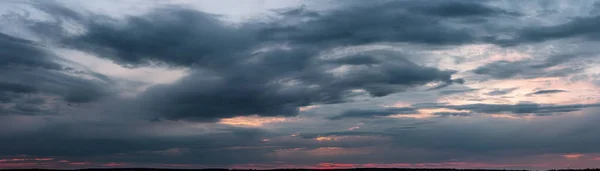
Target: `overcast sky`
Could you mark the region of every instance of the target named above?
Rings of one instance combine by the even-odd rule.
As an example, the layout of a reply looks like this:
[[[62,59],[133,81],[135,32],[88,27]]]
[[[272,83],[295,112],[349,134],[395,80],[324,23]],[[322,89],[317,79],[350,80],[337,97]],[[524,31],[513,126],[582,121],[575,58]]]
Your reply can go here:
[[[90,167],[245,168],[267,169],[275,168],[422,167],[543,169],[600,167],[600,42],[600,1],[584,0],[518,0],[496,1],[470,0],[368,0],[217,0],[72,0],[52,1],[0,0],[0,168],[86,168]]]

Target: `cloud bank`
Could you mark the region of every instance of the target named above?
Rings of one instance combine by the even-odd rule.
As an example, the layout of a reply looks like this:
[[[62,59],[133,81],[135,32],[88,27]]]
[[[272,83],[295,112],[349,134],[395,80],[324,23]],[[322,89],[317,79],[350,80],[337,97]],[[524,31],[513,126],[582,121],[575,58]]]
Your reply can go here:
[[[247,18],[228,20],[228,15],[200,8],[204,5],[227,6],[226,2],[120,2],[107,6],[98,0],[96,7],[70,1],[18,2],[1,2],[0,15],[0,31],[0,98],[0,168],[162,167],[193,168],[203,167],[262,168],[308,167],[313,168],[362,167],[416,167],[511,168],[595,167],[599,152],[595,145],[600,140],[596,130],[599,85],[597,59],[598,32],[594,24],[599,15],[597,2],[533,1],[341,1],[289,2],[262,1],[270,9],[258,9]],[[113,13],[103,11],[114,6],[130,10]]]

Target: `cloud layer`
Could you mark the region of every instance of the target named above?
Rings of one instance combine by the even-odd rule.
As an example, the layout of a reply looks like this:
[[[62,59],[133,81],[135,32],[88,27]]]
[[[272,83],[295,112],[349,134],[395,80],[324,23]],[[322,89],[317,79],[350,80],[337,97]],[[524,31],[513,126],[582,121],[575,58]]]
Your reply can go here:
[[[0,168],[44,167],[49,168],[114,167],[165,167],[188,168],[206,167],[259,168],[309,167],[314,168],[375,167],[543,168],[564,167],[596,167],[600,152],[595,145],[600,139],[596,130],[599,85],[597,59],[598,31],[594,30],[599,13],[597,2],[535,1],[378,1],[309,1],[299,4],[293,2],[233,21],[218,13],[196,8],[200,3],[224,5],[216,2],[200,1],[189,4],[120,2],[113,5],[144,12],[106,13],[102,5],[94,7],[72,2],[0,2],[10,8],[0,8],[1,21],[0,31],[0,108]],[[278,4],[274,1],[263,1],[268,4]]]

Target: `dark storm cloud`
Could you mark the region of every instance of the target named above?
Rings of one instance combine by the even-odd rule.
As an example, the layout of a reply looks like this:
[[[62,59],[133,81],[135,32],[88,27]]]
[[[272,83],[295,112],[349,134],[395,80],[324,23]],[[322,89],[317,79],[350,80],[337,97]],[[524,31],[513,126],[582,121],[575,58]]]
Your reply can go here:
[[[536,91],[528,94],[526,94],[530,96],[534,95],[549,94],[560,93],[565,92],[569,92],[565,90],[538,90],[540,91]]]
[[[34,44],[34,42],[15,37],[1,33],[0,34],[0,46],[4,47],[0,51],[0,67],[4,68],[9,67],[13,67],[33,69],[39,69],[60,70],[64,68],[61,65],[53,61],[52,60],[52,56],[45,50]]]
[[[277,52],[277,56],[270,54],[264,58],[272,58],[252,64],[245,64],[235,69],[220,72],[215,75],[205,75],[199,72],[191,75],[171,85],[153,87],[142,96],[153,110],[162,112],[166,118],[177,119],[209,120],[213,119],[256,114],[263,116],[292,115],[297,114],[298,107],[314,104],[325,104],[344,102],[352,89],[364,89],[373,96],[382,96],[401,91],[408,86],[419,85],[432,81],[453,82],[450,78],[451,72],[420,66],[405,60],[401,60],[397,62],[388,61],[388,63],[377,66],[368,66],[350,71],[342,77],[338,77],[325,73],[329,69],[339,66],[305,61],[304,67],[295,62],[290,62],[298,59],[296,52]],[[314,61],[316,59],[306,59]]]
[[[158,9],[149,14],[141,16],[132,16],[123,21],[111,19],[107,22],[90,19],[90,21],[85,23],[86,34],[68,39],[63,40],[65,44],[73,48],[94,53],[101,57],[112,59],[119,64],[133,67],[151,62],[162,62],[176,66],[190,66],[194,65],[218,67],[225,65],[232,60],[245,60],[241,58],[232,57],[240,53],[250,54],[249,48],[261,45],[257,40],[257,26],[250,24],[243,25],[238,28],[228,26],[213,15],[189,9],[172,7]]]
[[[12,83],[0,83],[0,90],[4,93],[33,93],[37,91],[34,87],[27,85]]]
[[[110,85],[110,82],[106,82],[101,80],[95,80],[87,79],[76,76],[72,76],[64,72],[43,70],[32,70],[10,67],[0,68],[1,72],[8,74],[0,76],[0,80],[8,82],[15,82],[19,84],[34,87],[39,93],[43,94],[58,95],[65,101],[71,103],[83,103],[92,102],[100,99],[105,96],[109,95],[111,93],[110,88],[105,85]]]
[[[453,84],[461,84],[466,80],[453,78],[455,71],[423,66],[409,60],[418,57],[400,53],[382,55],[367,53],[353,54],[338,58],[320,58],[324,53],[336,48],[385,42],[418,44],[433,47],[493,42],[497,39],[480,29],[502,25],[494,18],[519,17],[519,13],[486,5],[480,1],[379,1],[323,12],[311,11],[303,8],[287,10],[277,13],[291,22],[276,19],[262,22],[247,21],[233,26],[221,21],[219,16],[177,7],[159,8],[142,15],[127,16],[123,20],[95,14],[84,15],[56,4],[36,4],[38,9],[57,17],[57,21],[31,23],[30,28],[65,47],[90,53],[127,67],[139,67],[156,63],[167,66],[190,69],[189,75],[171,84],[152,86],[130,103],[122,105],[104,105],[99,115],[111,118],[100,124],[63,120],[78,119],[74,116],[42,116],[48,120],[35,129],[26,127],[33,122],[17,122],[27,129],[13,128],[18,133],[0,131],[0,150],[3,155],[15,156],[23,154],[98,162],[114,162],[217,164],[270,163],[280,160],[272,154],[285,149],[310,151],[329,146],[352,152],[354,147],[367,147],[379,155],[361,154],[314,156],[303,153],[296,161],[327,161],[392,163],[397,162],[436,162],[484,157],[481,161],[509,156],[537,155],[551,153],[598,152],[597,115],[581,117],[588,123],[561,120],[546,124],[534,120],[535,124],[518,120],[482,120],[478,115],[505,113],[517,115],[552,115],[600,106],[595,104],[555,105],[527,103],[511,105],[487,104],[453,105],[441,103],[416,104],[411,107],[397,108],[348,110],[323,122],[333,125],[316,125],[315,132],[301,133],[299,137],[288,136],[295,131],[305,131],[307,127],[293,128],[293,124],[304,126],[305,121],[283,123],[284,128],[274,126],[274,132],[245,128],[229,128],[207,133],[212,128],[223,125],[211,123],[195,123],[187,136],[178,135],[185,122],[177,122],[164,130],[157,125],[172,122],[161,119],[212,122],[222,118],[253,115],[266,116],[295,116],[300,106],[343,103],[348,101],[354,90],[363,90],[373,97],[383,97],[432,82],[441,83],[434,90]],[[0,46],[9,48],[0,50],[0,113],[16,113],[23,120],[42,117],[21,116],[48,114],[47,108],[53,99],[40,98],[40,94],[56,95],[70,103],[95,102],[112,93],[107,87],[113,85],[110,78],[96,73],[87,73],[94,81],[77,77],[78,70],[66,67],[56,56],[32,42],[7,35],[0,35]],[[560,76],[579,71],[577,67],[557,71],[550,68],[574,61],[571,57],[551,57],[543,61],[502,61],[480,66],[475,73],[501,79],[517,77]],[[416,114],[421,109],[460,109],[467,112],[437,112],[423,124],[404,124],[401,119],[384,117],[397,114]],[[157,116],[155,122],[139,124],[139,120],[116,121],[131,115],[118,109],[128,111],[130,105],[134,114]],[[68,34],[59,25],[68,20],[84,29],[80,34]],[[520,34],[521,41],[528,43],[541,41],[527,29]],[[321,136],[347,136],[352,138],[337,141],[317,142],[313,139]],[[476,89],[445,90],[436,91],[443,95],[463,93]],[[492,90],[488,95],[506,95],[517,88]],[[355,142],[356,137],[386,138],[380,141]],[[360,129],[348,131],[348,125],[354,126],[356,119],[361,121]],[[546,33],[547,40],[569,37]],[[583,29],[588,32],[571,37],[595,35],[593,31]],[[88,120],[98,119],[90,115],[79,116]],[[113,110],[118,114],[105,116]],[[406,149],[423,149],[416,152]],[[470,116],[468,121],[460,116]],[[542,94],[555,92],[537,91]]]
[[[223,128],[219,132],[198,134],[191,136],[171,137],[149,136],[137,135],[128,133],[129,129],[140,128],[140,123],[118,124],[100,124],[92,122],[49,126],[43,129],[25,133],[0,135],[0,144],[1,156],[16,156],[24,154],[35,157],[47,157],[51,156],[57,158],[76,161],[109,162],[116,160],[127,162],[170,163],[221,164],[262,162],[266,159],[263,155],[267,153],[270,148],[244,149],[235,149],[239,147],[265,146],[261,140],[269,134],[262,130],[247,128]],[[81,136],[82,133],[96,134],[96,136]],[[100,136],[105,131],[111,136]]]
[[[63,100],[70,103],[79,103],[95,101],[108,93],[108,89],[104,85],[103,81],[95,81],[70,75],[75,74],[73,69],[64,64],[65,61],[55,55],[48,50],[38,45],[31,41],[15,37],[0,33],[0,44],[3,48],[0,51],[0,70],[3,74],[0,77],[0,102],[14,105],[6,109],[1,113],[26,114],[30,115],[39,114],[50,111],[44,111],[39,107],[44,103],[31,103],[31,95],[56,95],[62,97]],[[106,77],[94,77],[96,78],[106,80]]]
[[[332,59],[323,59],[318,56],[323,52],[348,45],[359,45],[390,41],[401,41],[437,44],[458,44],[470,41],[466,31],[456,30],[432,20],[421,20],[425,17],[413,16],[406,10],[398,17],[393,9],[403,7],[399,4],[394,4],[390,7],[384,6],[383,11],[375,13],[370,12],[376,7],[371,4],[366,7],[352,7],[358,9],[339,9],[327,14],[311,15],[299,15],[313,17],[311,21],[296,23],[283,27],[284,21],[247,22],[234,26],[226,24],[214,15],[179,7],[159,8],[149,13],[120,20],[102,16],[81,19],[82,14],[74,17],[85,29],[84,35],[66,36],[61,42],[67,47],[88,52],[110,59],[123,66],[136,67],[156,63],[160,63],[175,67],[187,67],[192,69],[191,74],[173,84],[154,86],[140,96],[141,105],[150,112],[167,119],[185,119],[201,121],[214,121],[219,118],[253,115],[270,116],[292,116],[298,114],[298,107],[316,104],[329,104],[345,102],[353,90],[364,89],[372,96],[380,97],[432,82],[441,82],[441,88],[454,83],[462,84],[464,80],[450,78],[456,71],[445,70],[417,65],[400,54],[381,56],[365,54]],[[279,12],[286,17],[295,17],[302,13],[312,13],[303,9],[293,9],[288,12]],[[386,33],[379,34],[384,27],[372,24],[374,18],[382,19],[377,23],[388,24],[393,37]],[[341,29],[361,35],[353,36],[336,36]],[[58,11],[60,16],[69,15],[64,8],[53,7],[49,12]],[[285,48],[277,47],[281,44],[286,44]],[[412,27],[409,23],[418,24]]]
[[[380,42],[402,42],[437,45],[456,45],[489,41],[490,37],[471,34],[474,30],[454,27],[451,21],[446,22],[446,18],[465,17],[491,17],[508,14],[502,10],[479,3],[448,1],[427,2],[409,1],[374,1],[326,12],[321,15],[309,17],[309,21],[282,25],[278,27],[271,28],[265,35],[269,40],[281,40],[296,44],[312,45],[316,44],[332,46],[357,45]],[[287,17],[296,17],[291,15]]]

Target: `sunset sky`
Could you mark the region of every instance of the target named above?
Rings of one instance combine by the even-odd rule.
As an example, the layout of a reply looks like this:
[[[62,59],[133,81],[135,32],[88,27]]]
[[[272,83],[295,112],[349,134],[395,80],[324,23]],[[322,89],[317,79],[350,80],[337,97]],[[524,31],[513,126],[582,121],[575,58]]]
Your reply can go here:
[[[62,168],[117,167],[206,168],[326,168],[381,167],[508,168],[531,169],[600,167],[600,1],[583,0],[323,0],[123,0],[0,0],[0,168]]]

